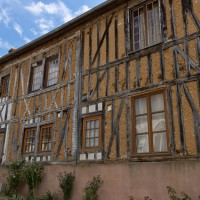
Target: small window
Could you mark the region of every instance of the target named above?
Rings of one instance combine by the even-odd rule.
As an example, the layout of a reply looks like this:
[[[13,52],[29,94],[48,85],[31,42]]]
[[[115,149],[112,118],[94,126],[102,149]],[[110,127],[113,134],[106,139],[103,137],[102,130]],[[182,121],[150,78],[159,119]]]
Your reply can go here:
[[[52,125],[44,125],[46,126],[42,126],[40,130],[40,142],[39,151],[51,151],[52,147]]]
[[[161,36],[161,30],[160,15],[159,11],[158,0],[147,3],[140,7],[136,9],[132,9],[131,12],[131,20],[132,28],[131,26],[132,47],[134,51],[136,51],[144,48],[158,43],[162,41]]]
[[[83,120],[83,143],[82,145],[84,149],[87,149],[92,148],[92,149],[96,148],[100,148],[101,144],[101,117],[99,116],[95,117],[85,118]]]
[[[8,92],[9,86],[10,75],[6,75],[8,76],[2,77],[1,84],[1,97],[5,97],[8,96]]]
[[[25,129],[24,138],[23,153],[34,153],[35,147],[35,136],[36,130],[35,128],[31,128],[29,129]]]
[[[46,60],[45,68],[44,79],[44,87],[47,87],[57,84],[58,80],[58,70],[59,72],[58,64],[59,64],[58,60],[58,56],[56,55],[51,57]]]
[[[30,92],[39,90],[41,86],[42,82],[42,61],[32,64],[31,72],[30,85],[30,89],[29,87]]]
[[[168,144],[167,140],[168,136],[166,122],[166,109],[165,94],[162,90],[161,92],[145,94],[138,97],[134,97],[132,102],[133,106],[132,111],[133,109],[133,130],[134,152],[137,154],[148,154],[161,153],[168,152]]]

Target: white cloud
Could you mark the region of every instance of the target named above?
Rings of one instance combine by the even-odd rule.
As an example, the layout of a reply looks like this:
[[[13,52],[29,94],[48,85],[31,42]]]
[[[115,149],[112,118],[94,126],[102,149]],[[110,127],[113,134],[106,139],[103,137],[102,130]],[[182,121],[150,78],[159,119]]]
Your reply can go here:
[[[21,36],[22,36],[23,30],[21,26],[17,23],[14,22],[13,27],[17,33]]]
[[[83,5],[79,10],[75,12],[76,17],[77,16],[82,14],[88,11],[89,10],[91,9],[86,5]]]
[[[53,2],[53,3],[46,4],[40,1],[41,2],[32,2],[30,5],[26,6],[25,7],[26,10],[35,15],[38,16],[46,14],[52,15],[56,15],[61,17],[64,22],[71,20],[73,18],[72,11],[61,1],[56,2],[58,3]]]
[[[25,36],[23,39],[26,43],[27,43],[31,42],[31,38],[30,40],[29,38]]]
[[[3,41],[0,37],[0,48],[9,50],[9,49],[13,48],[11,47],[13,46],[6,41]]]
[[[44,34],[48,32],[53,28],[54,28],[54,24],[53,20],[50,20],[43,18],[40,19],[35,21],[36,25],[37,23],[41,31],[41,34]]]
[[[1,8],[0,6],[0,22],[3,22],[5,26],[8,26],[9,22],[10,22],[9,9],[5,8]]]

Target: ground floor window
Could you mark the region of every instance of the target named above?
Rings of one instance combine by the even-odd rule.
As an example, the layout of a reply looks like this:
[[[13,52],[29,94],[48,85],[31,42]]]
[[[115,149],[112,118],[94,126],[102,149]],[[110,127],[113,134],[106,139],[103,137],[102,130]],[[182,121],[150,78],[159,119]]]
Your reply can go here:
[[[167,112],[166,103],[166,95],[164,90],[155,91],[132,97],[132,110],[133,116],[132,114],[133,130],[133,144],[135,154],[163,153],[168,151],[168,142],[167,120],[166,116]]]
[[[88,148],[94,149],[98,149],[101,145],[101,116],[94,116],[96,117],[92,117],[84,118],[83,121],[83,133],[82,145],[83,149],[90,149]]]
[[[24,141],[23,152],[26,153],[33,153],[35,149],[35,138],[36,128],[28,128],[30,129],[25,129],[24,137]]]

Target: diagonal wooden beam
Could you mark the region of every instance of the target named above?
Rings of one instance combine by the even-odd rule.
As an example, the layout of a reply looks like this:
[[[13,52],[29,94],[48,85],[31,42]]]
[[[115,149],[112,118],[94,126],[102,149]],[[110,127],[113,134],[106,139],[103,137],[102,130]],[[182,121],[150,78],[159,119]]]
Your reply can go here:
[[[95,87],[92,92],[88,99],[89,100],[91,100],[95,93],[96,91],[97,93],[98,87],[99,85],[104,78],[106,74],[106,69],[103,73],[98,79],[96,83]]]
[[[49,109],[51,109],[53,104],[54,104],[57,109],[58,107],[58,106],[56,102],[56,98],[58,94],[59,90],[57,90],[53,96],[51,92],[50,92],[52,99],[51,103],[49,107]]]
[[[189,64],[193,69],[197,71],[197,73],[200,73],[200,69],[196,63],[188,56],[187,56],[183,50],[179,47],[178,46],[174,46],[173,49],[177,51],[185,60],[187,59],[189,63]]]
[[[103,44],[104,40],[105,39],[110,27],[114,14],[115,13],[113,13],[106,27],[106,29],[101,39],[98,47],[94,57],[91,63],[91,66],[93,66],[96,61],[97,58],[100,50]]]
[[[118,131],[119,127],[119,122],[123,108],[125,102],[125,98],[122,98],[120,104],[117,114],[113,127],[113,133],[112,131],[108,147],[106,154],[106,159],[108,159],[110,154],[113,142],[115,136],[117,131]]]

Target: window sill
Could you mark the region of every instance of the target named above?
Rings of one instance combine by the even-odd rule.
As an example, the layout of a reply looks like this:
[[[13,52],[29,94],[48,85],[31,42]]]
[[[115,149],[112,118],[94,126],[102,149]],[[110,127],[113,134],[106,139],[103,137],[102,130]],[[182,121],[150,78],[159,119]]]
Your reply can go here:
[[[160,153],[141,153],[133,154],[129,157],[132,158],[145,159],[151,157],[149,158],[156,157],[171,156],[170,152],[162,152]]]
[[[162,41],[160,42],[150,46],[147,46],[141,49],[134,51],[136,50],[131,50],[128,52],[128,56],[129,55],[136,53],[139,53],[143,51],[147,51],[147,50],[152,48],[156,46],[160,47],[161,46],[163,42]]]

